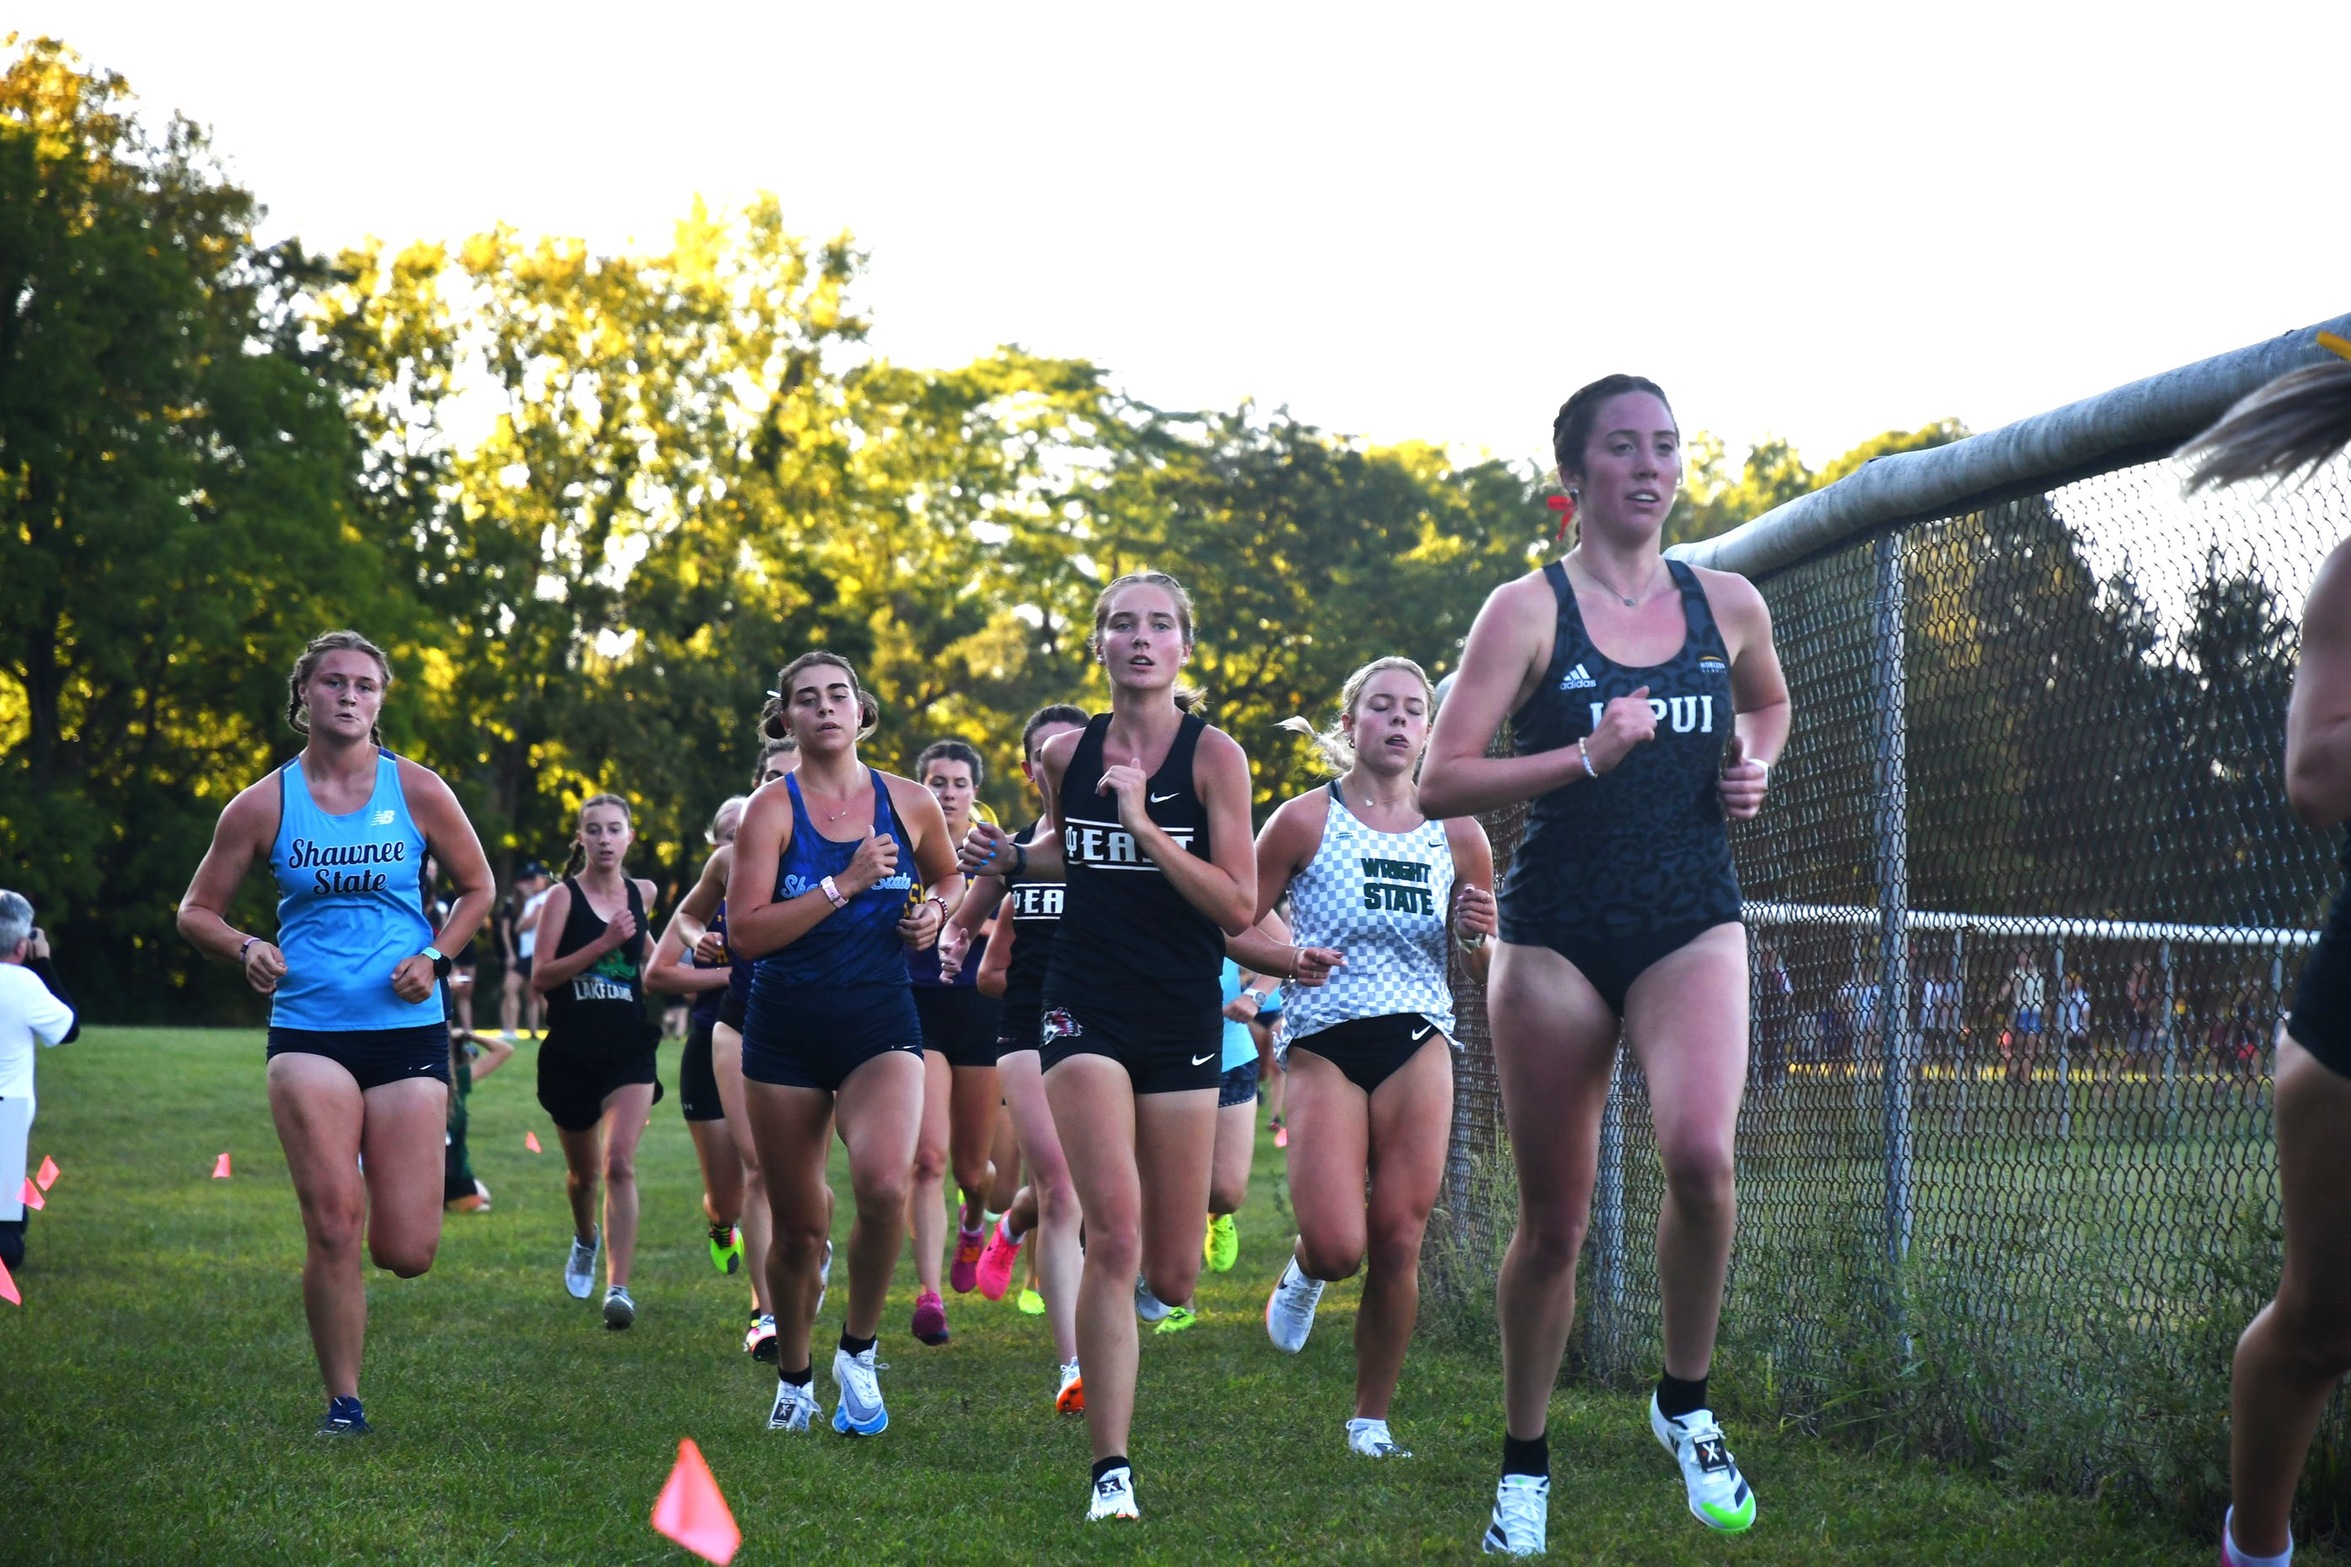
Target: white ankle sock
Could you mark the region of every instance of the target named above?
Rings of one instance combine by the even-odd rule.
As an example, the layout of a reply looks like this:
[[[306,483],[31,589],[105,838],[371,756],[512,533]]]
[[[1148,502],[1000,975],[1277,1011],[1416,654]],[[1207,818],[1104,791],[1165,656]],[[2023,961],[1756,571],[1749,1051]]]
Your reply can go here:
[[[2230,1507],[2224,1522],[2224,1535],[2225,1547],[2231,1567],[2289,1567],[2293,1552],[2290,1537],[2285,1552],[2271,1556],[2255,1556],[2243,1550],[2236,1542],[2233,1535],[2233,1507]]]

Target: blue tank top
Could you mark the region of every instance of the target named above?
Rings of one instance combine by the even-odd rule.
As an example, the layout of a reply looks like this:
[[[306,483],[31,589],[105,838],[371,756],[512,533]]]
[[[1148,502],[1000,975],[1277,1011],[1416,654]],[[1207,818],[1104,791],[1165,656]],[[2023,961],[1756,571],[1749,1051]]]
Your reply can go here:
[[[391,987],[392,970],[433,943],[419,879],[427,843],[410,816],[393,753],[379,750],[374,790],[364,807],[346,816],[329,815],[314,803],[298,757],[280,769],[281,821],[269,858],[280,893],[277,942],[288,966],[272,1001],[272,1026],[315,1031],[350,1032],[440,1024],[446,1018],[439,988],[418,1003],[401,1000]]]
[[[779,987],[909,984],[903,946],[895,932],[915,888],[913,847],[896,822],[885,779],[869,767],[875,798],[873,832],[894,838],[898,845],[897,870],[853,897],[793,943],[756,961],[754,991],[763,994]],[[842,875],[853,860],[862,840],[842,842],[820,836],[807,810],[795,774],[785,778],[794,814],[793,835],[780,861],[774,897],[783,902],[818,888],[825,877]]]
[[[1531,802],[1522,838],[1498,894],[1502,940],[1539,945],[1554,931],[1613,938],[1733,922],[1741,918],[1741,896],[1717,791],[1724,745],[1736,725],[1727,649],[1693,567],[1669,558],[1665,563],[1679,592],[1686,633],[1683,647],[1662,665],[1620,666],[1602,655],[1588,634],[1563,566],[1555,561],[1544,569],[1557,603],[1554,647],[1544,680],[1512,719],[1514,746],[1519,756],[1570,746],[1593,733],[1607,702],[1646,686],[1657,733],[1599,779],[1579,778]]]

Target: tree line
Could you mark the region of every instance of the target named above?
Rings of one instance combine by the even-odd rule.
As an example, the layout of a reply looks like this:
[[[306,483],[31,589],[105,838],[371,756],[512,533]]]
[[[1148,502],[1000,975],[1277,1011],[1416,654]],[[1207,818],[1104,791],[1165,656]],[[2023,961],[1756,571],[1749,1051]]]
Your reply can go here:
[[[109,1020],[251,1020],[259,1008],[230,971],[200,967],[172,932],[173,906],[226,798],[294,751],[284,676],[311,635],[349,624],[391,651],[386,741],[450,779],[503,876],[524,858],[560,859],[579,798],[609,788],[637,805],[640,870],[666,882],[692,867],[710,811],[749,779],[761,695],[793,653],[822,645],[853,658],[884,711],[873,760],[900,769],[932,738],[964,737],[988,760],[987,800],[1018,815],[1017,729],[1036,705],[1106,696],[1085,654],[1093,596],[1113,574],[1148,563],[1180,574],[1201,608],[1194,679],[1255,760],[1262,804],[1311,777],[1307,747],[1274,726],[1293,713],[1325,718],[1342,678],[1367,656],[1404,652],[1442,675],[1490,587],[1541,558],[1554,527],[1537,462],[1455,461],[1436,444],[1374,445],[1331,435],[1279,409],[1165,410],[1116,387],[1096,364],[1006,348],[956,369],[909,369],[869,351],[857,246],[796,235],[772,196],[725,214],[694,205],[660,254],[600,255],[580,241],[497,229],[453,243],[371,244],[332,255],[255,238],[263,207],[224,173],[200,125],[140,115],[126,83],[54,40],[11,41],[0,94],[0,769],[0,833],[9,883],[35,899],[76,990]],[[1703,537],[1822,481],[1780,442],[1759,447],[1739,466],[1701,438],[1673,535]],[[1849,458],[1952,438],[1948,424],[1883,437]],[[242,915],[266,926],[266,899],[252,886]]]

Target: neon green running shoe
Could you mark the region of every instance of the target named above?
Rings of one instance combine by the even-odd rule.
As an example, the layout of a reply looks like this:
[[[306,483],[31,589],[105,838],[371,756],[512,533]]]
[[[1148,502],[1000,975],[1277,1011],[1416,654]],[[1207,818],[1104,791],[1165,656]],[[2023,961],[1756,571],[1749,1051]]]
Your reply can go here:
[[[1231,1214],[1211,1215],[1204,1239],[1204,1261],[1210,1269],[1219,1273],[1230,1272],[1237,1262],[1238,1250],[1237,1224]]]
[[[1044,1315],[1045,1303],[1040,1293],[1032,1288],[1024,1288],[1020,1293],[1017,1301],[1018,1309],[1024,1314],[1034,1316]]]
[[[733,1226],[712,1225],[709,1231],[709,1254],[714,1268],[723,1275],[733,1275],[742,1267],[743,1247],[739,1229]]]
[[[1184,1306],[1172,1306],[1167,1308],[1167,1313],[1152,1330],[1159,1335],[1180,1333],[1194,1326],[1198,1319],[1194,1309]]]
[[[1754,1495],[1728,1450],[1722,1432],[1711,1411],[1702,1408],[1675,1419],[1663,1416],[1653,1395],[1650,1412],[1651,1431],[1677,1461],[1684,1479],[1691,1514],[1710,1529],[1723,1533],[1741,1533],[1753,1526],[1757,1511]]]

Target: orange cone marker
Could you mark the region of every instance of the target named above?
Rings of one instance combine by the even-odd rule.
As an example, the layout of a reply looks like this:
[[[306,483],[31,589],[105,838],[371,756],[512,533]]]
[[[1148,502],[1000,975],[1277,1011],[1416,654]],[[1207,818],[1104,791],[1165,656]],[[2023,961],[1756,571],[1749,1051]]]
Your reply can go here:
[[[527,1150],[535,1154],[543,1151],[541,1145],[534,1132],[526,1131],[525,1144]]]
[[[27,1178],[24,1183],[21,1195],[22,1204],[27,1210],[38,1211],[45,1208],[45,1202],[40,1189],[31,1178]]]
[[[45,1156],[37,1174],[38,1185],[44,1192],[53,1186],[61,1173],[53,1158]]]
[[[708,1561],[725,1566],[740,1547],[741,1535],[726,1502],[696,1444],[689,1438],[681,1440],[677,1461],[652,1511],[653,1529]]]
[[[4,1263],[0,1263],[0,1299],[21,1307],[22,1299],[17,1286]]]
[[[231,1163],[230,1154],[225,1151],[218,1156],[212,1172],[212,1179],[231,1179]]]

